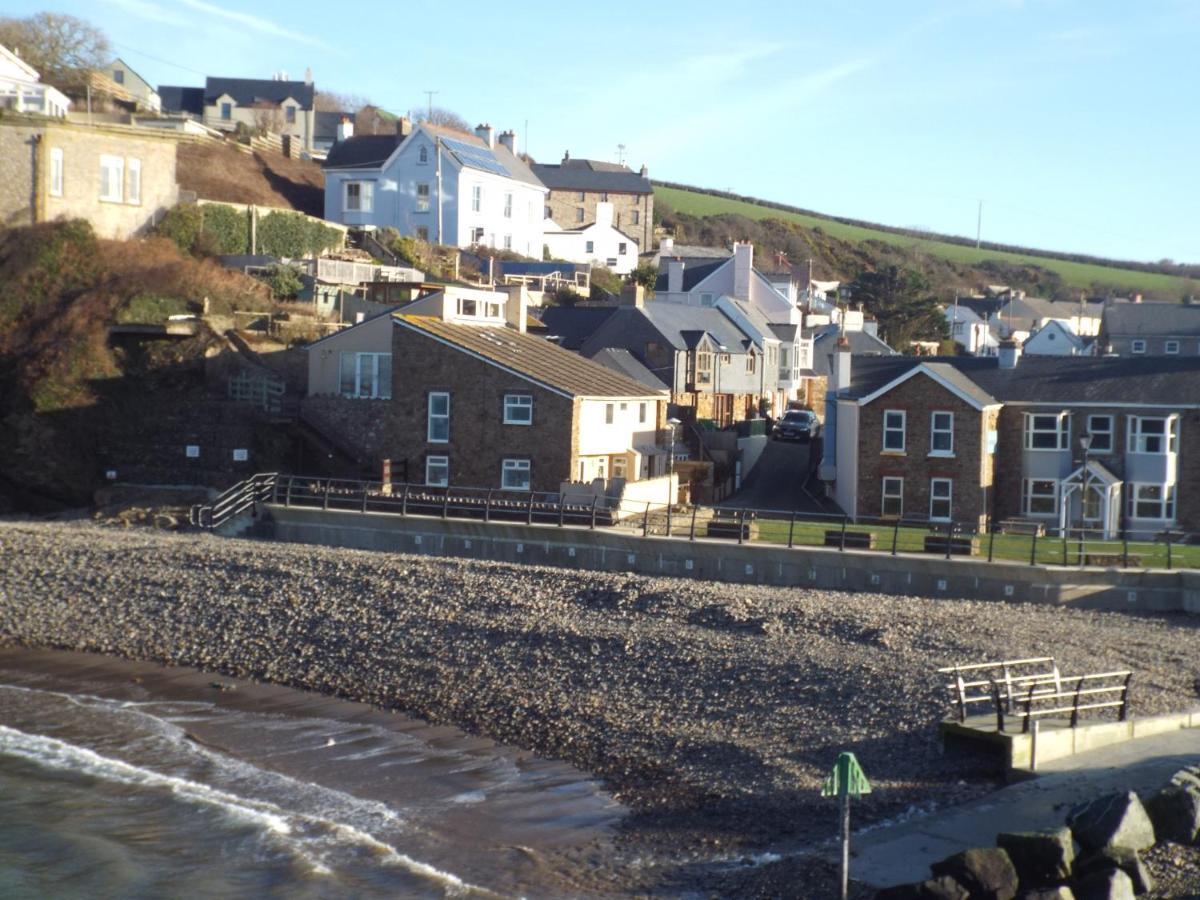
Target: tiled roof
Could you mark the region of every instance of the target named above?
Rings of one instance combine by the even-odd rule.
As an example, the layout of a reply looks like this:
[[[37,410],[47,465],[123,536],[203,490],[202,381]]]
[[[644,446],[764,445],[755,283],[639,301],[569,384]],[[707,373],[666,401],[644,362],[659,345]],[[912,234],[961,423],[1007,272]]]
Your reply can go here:
[[[648,179],[622,165],[586,159],[570,159],[561,164],[534,164],[532,168],[535,175],[551,190],[568,190],[602,192],[650,194],[654,190]]]
[[[732,257],[727,257],[717,260],[689,264],[685,261],[682,289],[686,292],[690,291],[703,280],[723,266],[731,262]],[[662,265],[656,280],[655,287],[655,292],[667,292],[669,276],[666,265]]]
[[[328,111],[316,111],[314,115],[314,121],[313,134],[315,139],[332,139],[336,136],[337,128],[343,117],[348,117],[353,123],[354,113],[350,112]]]
[[[1111,304],[1103,313],[1103,327],[1108,335],[1193,336],[1200,335],[1200,305],[1193,305],[1166,303],[1135,303],[1124,302]]]
[[[650,301],[639,311],[678,349],[687,349],[693,345],[689,343],[688,334],[694,332],[703,332],[711,335],[717,344],[725,346],[730,353],[745,353],[748,337],[730,318],[716,308],[701,307],[658,301]]]
[[[396,314],[395,320],[399,326],[409,328],[482,358],[491,363],[517,373],[545,386],[578,397],[645,397],[660,394],[632,378],[555,345],[543,338],[503,327],[483,327],[450,323],[431,317]]]
[[[577,350],[616,312],[616,307],[553,306],[542,309],[542,321],[551,336],[560,337],[559,345],[568,350]]]
[[[212,104],[222,95],[229,95],[240,106],[253,106],[259,103],[279,104],[290,97],[298,102],[303,110],[313,109],[314,85],[303,81],[282,81],[270,79],[256,79],[217,77],[208,77],[206,81],[204,97],[207,104]]]
[[[163,111],[170,113],[190,113],[201,117],[204,112],[204,88],[200,87],[165,85],[159,85],[158,90]]]
[[[603,348],[592,355],[592,360],[613,370],[629,376],[652,390],[667,390],[666,383],[631,354],[629,350],[622,348]]]
[[[399,141],[395,134],[384,135],[357,135],[336,143],[332,146],[322,168],[378,168],[391,156]]]

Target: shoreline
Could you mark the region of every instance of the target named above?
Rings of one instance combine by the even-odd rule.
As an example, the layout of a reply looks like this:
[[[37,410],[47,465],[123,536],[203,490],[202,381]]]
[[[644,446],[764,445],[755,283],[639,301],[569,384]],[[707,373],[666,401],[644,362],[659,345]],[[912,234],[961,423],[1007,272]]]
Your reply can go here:
[[[928,600],[800,589],[774,589],[387,554],[63,523],[0,522],[0,550],[11,565],[0,577],[0,641],[100,652],[261,680],[389,708],[568,763],[602,780],[630,811],[614,839],[615,858],[630,864],[616,891],[771,893],[771,869],[801,869],[809,885],[829,876],[829,866],[813,859],[739,869],[737,861],[825,842],[835,831],[835,810],[817,794],[826,769],[842,748],[856,751],[876,792],[856,809],[856,829],[896,816],[915,806],[948,805],[989,792],[995,783],[966,762],[939,757],[935,726],[946,706],[934,668],[959,659],[1053,651],[1065,671],[1108,665],[1134,668],[1138,715],[1194,706],[1192,650],[1200,622],[1181,616],[1137,616],[985,601]]]

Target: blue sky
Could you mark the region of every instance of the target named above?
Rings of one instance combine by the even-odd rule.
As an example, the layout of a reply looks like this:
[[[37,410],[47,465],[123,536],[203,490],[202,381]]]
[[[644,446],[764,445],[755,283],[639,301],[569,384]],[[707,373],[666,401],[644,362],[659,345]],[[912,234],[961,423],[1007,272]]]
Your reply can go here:
[[[318,89],[358,94],[399,112],[424,106],[426,89],[439,91],[433,101],[471,120],[528,133],[528,149],[540,161],[556,161],[568,148],[572,155],[614,160],[622,143],[630,166],[648,165],[652,177],[749,194],[832,214],[974,236],[978,200],[982,199],[984,239],[1124,258],[1200,262],[1198,77],[1194,57],[1200,33],[1200,3],[1195,0],[971,0],[816,3],[728,2],[454,4],[425,0],[340,5],[309,0],[65,0],[54,7],[100,24],[130,65],[153,83],[202,84],[204,74],[264,78],[281,69],[298,79],[311,66]],[[46,6],[9,0],[7,14],[24,15]]]

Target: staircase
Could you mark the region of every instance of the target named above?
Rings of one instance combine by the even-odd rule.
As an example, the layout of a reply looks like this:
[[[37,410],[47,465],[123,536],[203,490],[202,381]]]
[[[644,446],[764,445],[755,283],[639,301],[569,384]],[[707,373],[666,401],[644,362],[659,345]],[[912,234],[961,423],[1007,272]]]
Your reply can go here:
[[[190,509],[189,520],[193,526],[214,531],[230,536],[242,534],[254,523],[257,503],[270,499],[274,493],[278,478],[278,473],[260,473],[238,483],[225,491],[209,504],[195,505]]]

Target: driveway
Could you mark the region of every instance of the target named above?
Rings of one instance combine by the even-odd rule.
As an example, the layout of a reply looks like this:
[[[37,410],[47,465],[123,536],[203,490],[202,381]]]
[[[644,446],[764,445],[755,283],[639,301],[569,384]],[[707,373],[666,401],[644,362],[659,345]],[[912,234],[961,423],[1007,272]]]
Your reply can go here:
[[[770,440],[757,464],[744,478],[740,489],[717,506],[729,508],[746,508],[817,513],[837,512],[836,504],[823,498],[823,486],[816,476],[816,469],[820,460],[822,443],[820,439],[810,443],[795,443]]]

